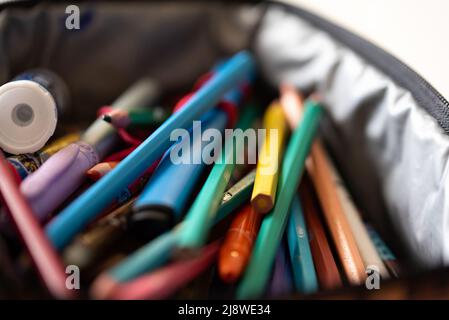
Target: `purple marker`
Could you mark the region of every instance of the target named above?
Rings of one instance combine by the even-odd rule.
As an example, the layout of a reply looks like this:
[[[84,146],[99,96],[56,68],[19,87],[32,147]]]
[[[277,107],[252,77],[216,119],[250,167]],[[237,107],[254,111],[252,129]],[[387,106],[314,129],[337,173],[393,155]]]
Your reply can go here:
[[[70,145],[56,153],[35,172],[28,176],[21,185],[21,190],[39,219],[43,221],[69,197],[84,181],[86,171],[95,165],[112,151],[118,140],[116,129],[101,119],[97,119],[86,131],[81,137],[81,141]],[[111,106],[124,110],[129,110],[153,104],[159,95],[159,89],[151,79],[142,79],[130,88],[115,101]]]
[[[28,183],[23,183],[20,190],[25,194],[35,213],[41,222],[47,217],[49,213],[62,203],[65,199],[81,185],[84,180],[84,175],[86,171],[99,162],[98,156],[93,147],[86,143],[82,142],[77,142],[66,147],[52,157],[39,168],[37,172],[45,173],[50,172],[51,176],[43,174],[32,175],[27,179]]]

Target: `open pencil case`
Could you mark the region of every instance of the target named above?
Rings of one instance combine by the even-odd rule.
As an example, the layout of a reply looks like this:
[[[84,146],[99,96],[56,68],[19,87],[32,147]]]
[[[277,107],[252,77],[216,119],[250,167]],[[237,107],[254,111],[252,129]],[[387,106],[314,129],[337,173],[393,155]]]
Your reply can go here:
[[[0,15],[0,81],[4,83],[23,71],[35,67],[44,67],[55,71],[65,80],[70,88],[73,106],[70,115],[62,122],[86,124],[94,118],[97,108],[114,99],[137,78],[149,74],[160,82],[167,92],[187,87],[217,60],[245,48],[250,49],[256,57],[261,78],[274,89],[282,82],[288,81],[305,93],[318,92],[327,107],[325,120],[320,129],[320,133],[361,211],[378,230],[409,271],[438,269],[449,263],[449,191],[446,186],[449,151],[449,102],[410,68],[381,49],[345,30],[302,9],[276,2],[227,4],[212,2],[166,2],[138,1],[131,3],[123,1],[79,2],[81,15],[80,30],[68,30],[65,25],[67,3],[44,1],[7,1]]]

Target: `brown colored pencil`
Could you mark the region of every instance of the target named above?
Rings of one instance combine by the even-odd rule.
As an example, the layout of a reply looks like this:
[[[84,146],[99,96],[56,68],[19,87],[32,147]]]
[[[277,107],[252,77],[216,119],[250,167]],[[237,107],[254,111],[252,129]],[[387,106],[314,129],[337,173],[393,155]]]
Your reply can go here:
[[[315,141],[311,149],[311,158],[307,165],[307,169],[315,186],[316,191],[322,207],[325,219],[336,247],[342,266],[349,283],[357,285],[362,283],[366,278],[365,268],[358,248],[338,196],[335,184],[332,178],[327,156],[319,141]]]
[[[309,233],[310,242],[310,246],[315,267],[320,286],[323,290],[331,290],[342,286],[341,277],[333,256],[321,222],[319,218],[318,204],[316,203],[310,180],[309,180],[306,174],[300,186],[300,196]]]

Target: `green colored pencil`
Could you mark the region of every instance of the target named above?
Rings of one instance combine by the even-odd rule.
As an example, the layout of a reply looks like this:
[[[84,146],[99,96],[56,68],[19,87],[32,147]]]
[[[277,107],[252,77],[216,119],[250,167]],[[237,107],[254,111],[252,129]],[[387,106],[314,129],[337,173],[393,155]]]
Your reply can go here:
[[[185,225],[181,232],[179,244],[179,249],[196,249],[201,247],[205,244],[208,234],[216,215],[224,193],[229,182],[234,169],[236,156],[243,154],[244,146],[244,131],[252,126],[258,114],[258,109],[253,106],[247,106],[243,111],[241,118],[236,126],[243,131],[235,134],[235,143],[232,143],[232,148],[227,145],[220,155],[221,159],[215,163],[205,183],[185,218]]]
[[[300,124],[294,132],[290,140],[283,162],[280,182],[275,206],[271,213],[263,220],[248,267],[242,280],[237,289],[237,299],[250,299],[259,297],[263,294],[266,284],[269,278],[276,252],[279,247],[282,236],[286,226],[290,205],[299,185],[300,178],[304,170],[305,162],[317,129],[322,110],[321,106],[317,102],[308,100],[306,103],[303,118]]]
[[[162,124],[171,114],[165,109],[161,107],[156,107],[149,109],[143,109],[127,110],[113,109],[108,113],[103,115],[102,119],[107,122],[118,128],[126,128],[132,125],[135,126],[156,126]]]
[[[136,251],[111,269],[107,271],[106,276],[113,281],[124,282],[129,281],[143,274],[143,273],[152,271],[161,266],[170,258],[173,250],[176,246],[183,223],[183,221],[173,229],[161,235]],[[214,221],[214,226],[223,220],[236,209],[249,200],[251,195],[255,177],[255,168],[232,187],[228,189],[222,197],[221,203]]]

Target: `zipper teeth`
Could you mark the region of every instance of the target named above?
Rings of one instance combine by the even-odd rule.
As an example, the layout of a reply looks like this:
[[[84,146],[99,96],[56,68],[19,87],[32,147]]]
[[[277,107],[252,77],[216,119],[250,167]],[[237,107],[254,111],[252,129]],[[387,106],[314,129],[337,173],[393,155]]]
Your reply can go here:
[[[399,60],[395,58],[398,62],[410,72],[416,76],[419,82],[420,81],[427,89],[431,90],[444,105],[449,107],[449,101],[437,90],[426,80],[418,73],[406,64]]]

